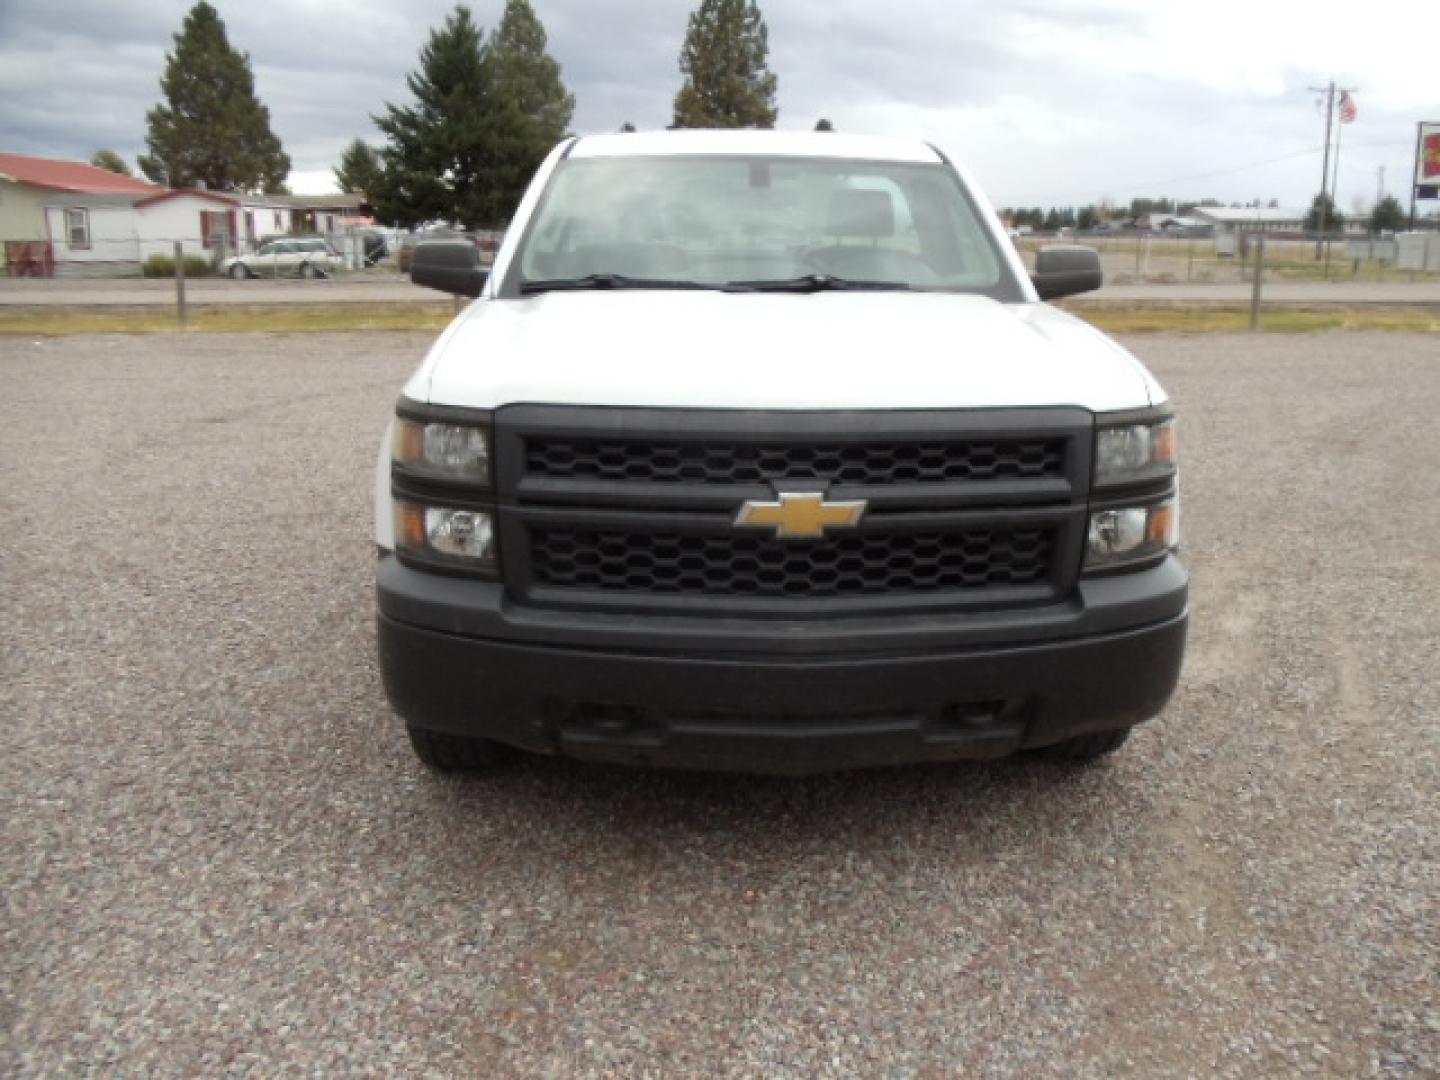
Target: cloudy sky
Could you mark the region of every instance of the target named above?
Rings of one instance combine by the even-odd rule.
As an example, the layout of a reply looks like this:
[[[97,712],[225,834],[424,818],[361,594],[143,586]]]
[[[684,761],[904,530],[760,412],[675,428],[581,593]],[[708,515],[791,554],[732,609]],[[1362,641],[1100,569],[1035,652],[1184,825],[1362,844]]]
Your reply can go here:
[[[760,0],[770,30],[771,66],[779,78],[779,126],[808,129],[823,115],[843,130],[925,137],[972,167],[997,205],[1076,204],[1148,194],[1305,204],[1318,188],[1324,116],[1308,87],[1334,78],[1357,89],[1358,121],[1344,128],[1338,203],[1346,209],[1373,202],[1381,166],[1387,191],[1408,200],[1416,120],[1440,120],[1440,19],[1432,0],[1307,1],[1213,0],[1200,6],[1161,0]],[[132,161],[144,148],[144,113],[159,99],[158,78],[188,0],[0,0],[0,151],[80,159],[106,145]],[[331,169],[350,138],[379,139],[368,116],[405,97],[404,79],[425,39],[453,5],[444,0],[215,0],[233,45],[250,53],[260,96],[294,164],[292,187],[306,193],[332,189]],[[613,130],[628,119],[642,129],[667,125],[679,79],[677,56],[692,0],[533,0],[576,101],[575,130]],[[497,23],[503,0],[471,0],[477,20],[487,28]]]

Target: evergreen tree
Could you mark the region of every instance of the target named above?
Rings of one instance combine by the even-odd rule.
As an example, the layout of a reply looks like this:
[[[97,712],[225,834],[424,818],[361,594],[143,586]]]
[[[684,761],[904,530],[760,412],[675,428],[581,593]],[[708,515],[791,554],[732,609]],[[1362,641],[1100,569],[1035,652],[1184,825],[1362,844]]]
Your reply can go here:
[[[1372,232],[1401,231],[1408,226],[1408,213],[1402,206],[1396,197],[1388,195],[1380,199],[1371,213],[1369,227]]]
[[[380,160],[374,149],[356,137],[344,152],[340,163],[334,170],[335,182],[342,192],[370,194],[376,189],[378,176],[381,170]]]
[[[493,103],[490,113],[493,162],[491,177],[492,220],[495,225],[507,224],[534,173],[549,151],[565,136],[575,108],[575,100],[564,85],[559,64],[546,52],[547,36],[529,0],[506,0],[504,14],[485,49],[485,60],[491,72]]]
[[[480,190],[481,173],[486,164],[485,113],[490,104],[490,76],[482,56],[482,30],[473,22],[469,9],[461,4],[449,15],[441,28],[433,30],[420,55],[420,69],[406,78],[415,105],[399,107],[387,103],[385,116],[371,118],[390,141],[380,151],[382,170],[373,198],[379,219],[409,228],[435,220],[477,225],[483,218]]]
[[[148,111],[147,155],[139,157],[140,168],[151,181],[175,187],[203,186],[213,190],[282,192],[291,162],[270,127],[269,110],[256,98],[249,56],[230,47],[224,24],[214,7],[202,0],[186,15],[180,31],[174,35],[175,50],[167,55],[161,86],[166,102]]]
[[[685,79],[675,99],[672,128],[773,128],[778,112],[775,103],[777,77],[767,69],[768,30],[754,0],[703,0],[691,16],[678,63]]]
[[[814,127],[814,131],[819,132],[832,132],[835,130],[830,120],[826,118],[820,118]]]
[[[128,177],[133,176],[132,170],[122,157],[112,149],[100,148],[91,156],[89,164]]]
[[[637,128],[630,122],[626,120],[619,129],[619,133],[635,133]]]
[[[545,33],[527,0],[508,0],[502,22],[488,43],[467,7],[459,4],[421,50],[419,70],[406,77],[415,104],[403,107],[387,104],[385,115],[372,118],[389,141],[380,151],[382,168],[372,195],[380,219],[409,227],[441,219],[471,229],[506,225],[532,174],[552,145],[565,135],[575,103],[562,84],[558,65],[545,51]]]
[[[1325,192],[1316,195],[1308,212],[1303,227],[1306,232],[1319,232],[1322,226],[1320,222],[1322,207],[1324,208],[1325,230],[1331,232],[1343,229],[1344,215],[1338,211],[1329,195]]]

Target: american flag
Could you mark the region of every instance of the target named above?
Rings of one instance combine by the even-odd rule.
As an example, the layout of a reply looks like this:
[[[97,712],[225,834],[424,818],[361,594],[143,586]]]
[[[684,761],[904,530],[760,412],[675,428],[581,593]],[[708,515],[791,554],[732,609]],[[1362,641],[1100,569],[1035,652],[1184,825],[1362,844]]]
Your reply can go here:
[[[1339,107],[1339,119],[1341,123],[1351,123],[1356,120],[1358,113],[1358,108],[1351,94],[1347,91],[1342,91]]]

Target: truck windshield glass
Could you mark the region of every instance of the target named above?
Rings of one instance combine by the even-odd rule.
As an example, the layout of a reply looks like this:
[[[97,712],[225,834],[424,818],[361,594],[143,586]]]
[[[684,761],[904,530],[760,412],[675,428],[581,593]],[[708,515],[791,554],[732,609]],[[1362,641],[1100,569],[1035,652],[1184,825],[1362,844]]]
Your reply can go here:
[[[1019,290],[956,175],[945,165],[820,158],[711,156],[573,158],[558,165],[519,250],[508,295],[583,287],[706,287],[803,292],[832,287],[976,292],[1008,300],[1020,300]]]

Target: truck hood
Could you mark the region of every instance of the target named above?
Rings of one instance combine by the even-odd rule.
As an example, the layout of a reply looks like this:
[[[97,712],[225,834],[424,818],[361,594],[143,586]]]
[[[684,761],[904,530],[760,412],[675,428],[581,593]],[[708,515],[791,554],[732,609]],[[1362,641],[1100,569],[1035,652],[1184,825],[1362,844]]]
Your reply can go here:
[[[975,295],[895,292],[797,294],[614,290],[548,293],[522,300],[477,300],[442,336],[404,392],[414,400],[480,408],[522,403],[687,408],[800,409],[974,408],[1070,405],[1100,411],[1141,407],[1163,400],[1163,393],[1135,359],[1106,336],[1058,309],[1039,303],[1005,304]]]

